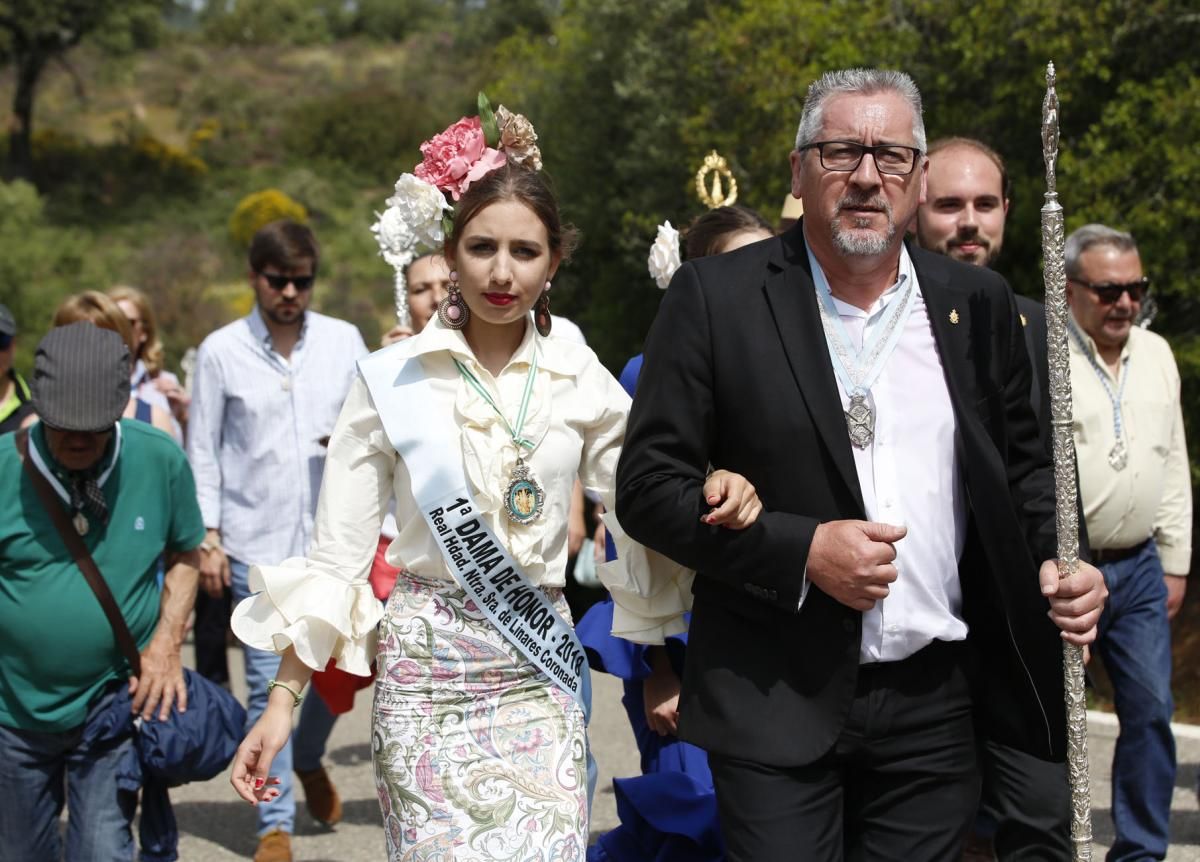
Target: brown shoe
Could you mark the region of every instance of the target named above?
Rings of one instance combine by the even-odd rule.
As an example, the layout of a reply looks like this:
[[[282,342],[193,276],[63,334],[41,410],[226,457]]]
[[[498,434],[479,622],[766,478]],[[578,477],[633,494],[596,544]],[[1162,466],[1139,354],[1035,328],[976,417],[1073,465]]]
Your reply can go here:
[[[336,825],[342,818],[342,801],[323,766],[316,769],[308,771],[295,770],[304,790],[307,810],[313,819],[327,826]]]
[[[257,849],[253,858],[254,862],[292,862],[293,857],[290,845],[290,835],[286,832],[279,830],[273,830],[260,837]]]

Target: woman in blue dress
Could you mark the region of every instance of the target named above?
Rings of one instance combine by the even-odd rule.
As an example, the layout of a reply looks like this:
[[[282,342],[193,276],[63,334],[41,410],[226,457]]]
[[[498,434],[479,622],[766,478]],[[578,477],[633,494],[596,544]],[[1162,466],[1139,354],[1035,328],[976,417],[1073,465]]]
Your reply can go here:
[[[688,633],[668,638],[663,646],[645,646],[612,636],[613,604],[611,598],[592,607],[576,627],[593,669],[619,677],[624,682],[623,702],[640,752],[642,776],[613,779],[620,825],[604,835],[588,849],[587,862],[724,862],[724,849],[719,829],[716,802],[706,752],[676,737],[678,698]],[[687,260],[724,253],[774,236],[770,226],[757,212],[741,206],[724,206],[710,210],[696,219],[684,234]],[[651,252],[651,271],[664,289],[673,270],[669,245],[675,243],[674,266],[678,266],[677,236],[667,222]],[[642,363],[642,354],[630,358],[619,378],[621,384],[633,397]],[[610,542],[609,560],[615,555]]]

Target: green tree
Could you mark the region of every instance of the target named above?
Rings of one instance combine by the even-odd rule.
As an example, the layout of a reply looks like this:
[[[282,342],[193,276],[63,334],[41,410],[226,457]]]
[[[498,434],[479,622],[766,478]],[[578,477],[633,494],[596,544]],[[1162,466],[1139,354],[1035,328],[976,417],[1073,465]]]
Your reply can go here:
[[[166,0],[3,0],[0,4],[0,34],[3,38],[3,57],[14,66],[13,124],[9,140],[7,174],[8,178],[33,179],[33,165],[31,145],[36,88],[43,71],[50,62],[62,59],[64,54],[94,32],[112,49],[127,50],[152,38],[156,32]]]

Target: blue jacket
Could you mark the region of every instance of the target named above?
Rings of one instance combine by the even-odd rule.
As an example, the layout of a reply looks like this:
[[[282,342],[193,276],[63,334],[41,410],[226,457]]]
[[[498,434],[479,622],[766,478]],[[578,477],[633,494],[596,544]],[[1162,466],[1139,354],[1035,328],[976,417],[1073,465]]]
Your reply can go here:
[[[142,814],[139,826],[140,859],[144,862],[175,862],[177,858],[178,831],[167,788],[194,781],[209,780],[222,772],[231,761],[243,734],[246,715],[243,708],[231,694],[190,670],[184,669],[189,708],[182,714],[173,706],[169,720],[145,722],[131,713],[131,697],[123,684],[106,709],[92,715],[84,729],[84,739],[92,744],[108,742],[115,746],[133,734],[136,743],[118,768],[118,789],[133,792],[142,789]]]

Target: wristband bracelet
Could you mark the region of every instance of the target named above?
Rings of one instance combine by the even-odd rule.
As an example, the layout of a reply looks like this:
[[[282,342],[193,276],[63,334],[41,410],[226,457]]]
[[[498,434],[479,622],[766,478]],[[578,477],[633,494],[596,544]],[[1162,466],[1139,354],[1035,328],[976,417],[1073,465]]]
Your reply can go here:
[[[267,685],[268,695],[276,687],[282,688],[292,695],[294,701],[293,708],[297,707],[301,704],[303,697],[287,685],[274,679],[270,679]]]

